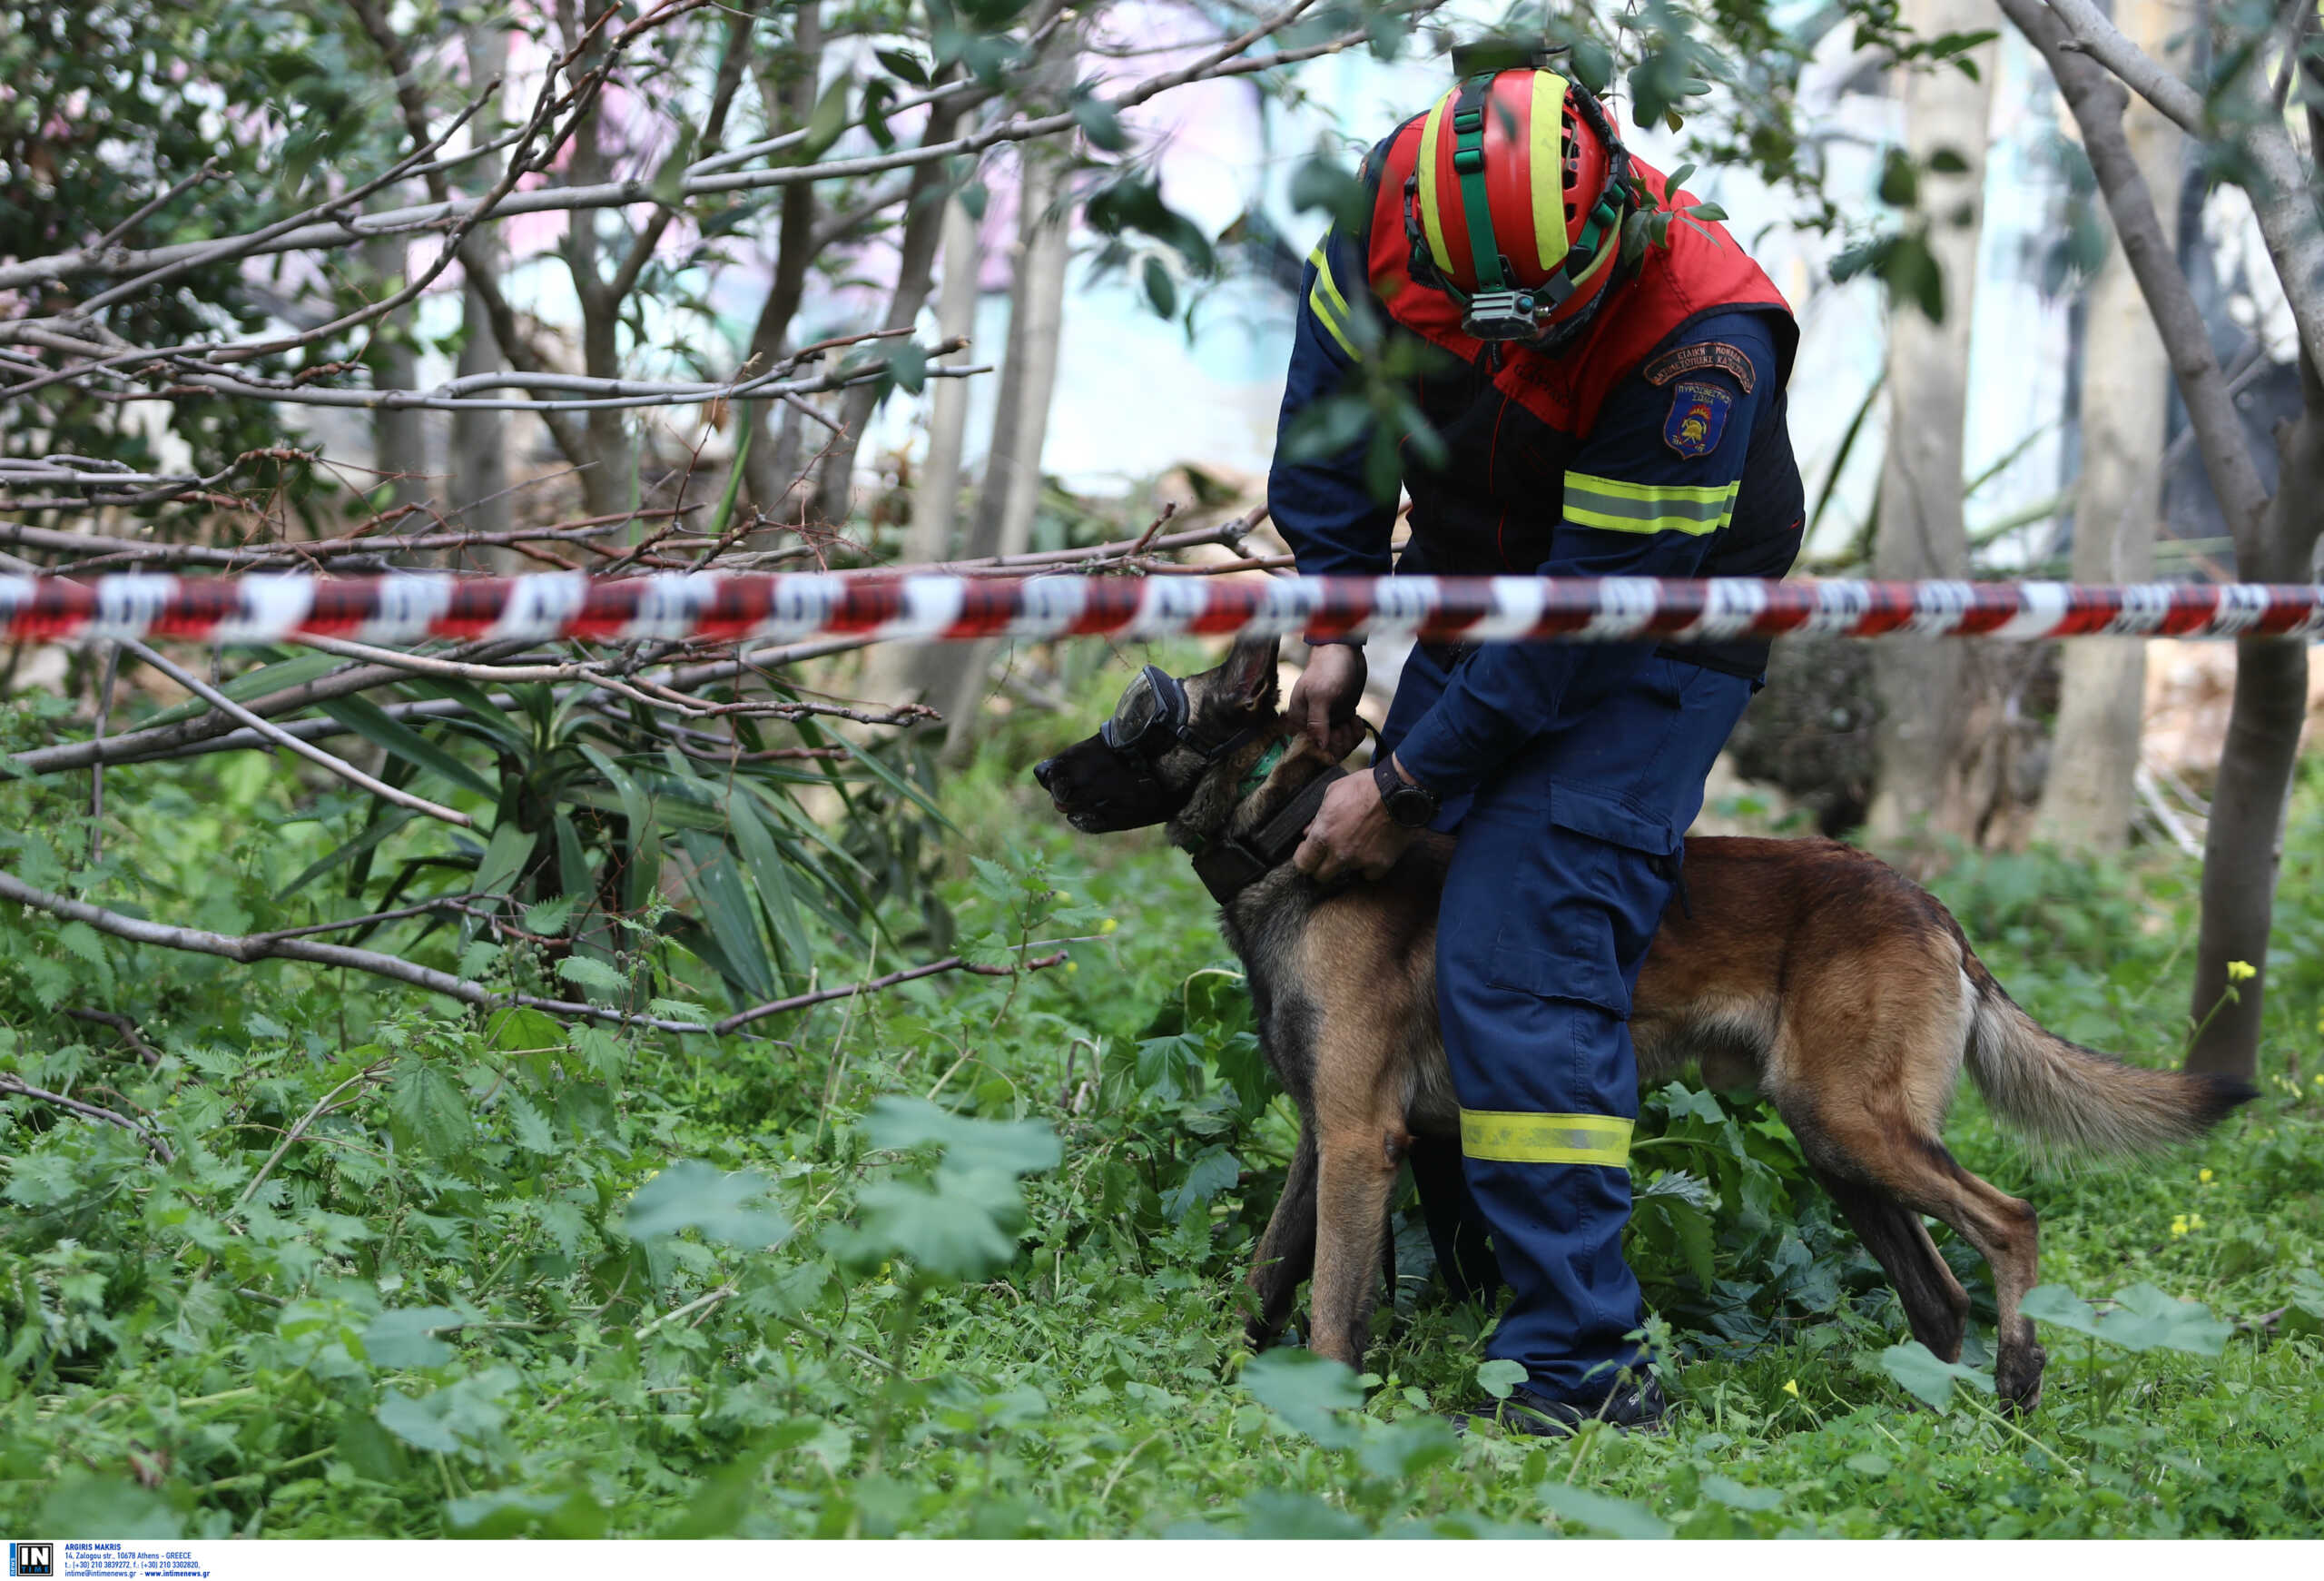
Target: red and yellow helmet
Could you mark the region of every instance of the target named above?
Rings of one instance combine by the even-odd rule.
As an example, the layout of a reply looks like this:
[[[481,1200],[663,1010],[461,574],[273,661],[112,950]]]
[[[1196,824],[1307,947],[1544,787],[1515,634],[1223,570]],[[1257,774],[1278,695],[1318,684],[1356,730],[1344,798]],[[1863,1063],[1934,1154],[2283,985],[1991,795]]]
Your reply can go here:
[[[1482,341],[1523,340],[1582,317],[1601,298],[1613,274],[1628,190],[1629,158],[1602,109],[1587,90],[1547,69],[1484,71],[1466,77],[1437,101],[1425,116],[1413,174],[1406,183],[1405,212],[1414,280],[1452,294],[1465,308],[1465,331]]]

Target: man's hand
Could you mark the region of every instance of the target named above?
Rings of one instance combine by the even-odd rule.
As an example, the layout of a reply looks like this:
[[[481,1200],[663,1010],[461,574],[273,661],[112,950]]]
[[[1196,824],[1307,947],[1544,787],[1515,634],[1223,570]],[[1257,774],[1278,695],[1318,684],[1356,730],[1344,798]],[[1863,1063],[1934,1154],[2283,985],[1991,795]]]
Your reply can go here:
[[[1298,870],[1328,885],[1358,872],[1368,880],[1383,878],[1396,863],[1419,832],[1395,825],[1387,814],[1378,788],[1369,774],[1356,774],[1332,785],[1293,860]]]
[[[1362,737],[1364,727],[1355,712],[1366,681],[1367,664],[1362,648],[1334,643],[1311,647],[1305,668],[1291,692],[1286,712],[1295,727],[1318,746],[1334,764],[1345,757]]]

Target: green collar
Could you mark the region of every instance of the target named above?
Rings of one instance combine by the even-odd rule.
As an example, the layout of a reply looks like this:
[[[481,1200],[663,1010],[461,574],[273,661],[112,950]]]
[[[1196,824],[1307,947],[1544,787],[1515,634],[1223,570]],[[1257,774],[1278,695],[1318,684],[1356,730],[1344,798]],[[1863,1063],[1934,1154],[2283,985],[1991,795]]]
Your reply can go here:
[[[1258,789],[1279,765],[1286,755],[1288,737],[1276,739],[1246,774],[1237,787],[1237,802],[1246,799]]]

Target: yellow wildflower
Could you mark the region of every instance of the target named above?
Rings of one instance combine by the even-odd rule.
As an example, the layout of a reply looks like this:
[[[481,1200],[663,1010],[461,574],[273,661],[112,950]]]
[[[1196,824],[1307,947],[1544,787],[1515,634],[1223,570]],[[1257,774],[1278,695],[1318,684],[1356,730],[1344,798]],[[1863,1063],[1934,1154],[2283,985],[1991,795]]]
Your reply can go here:
[[[2240,961],[2230,961],[2226,965],[2226,972],[2230,982],[2241,982],[2250,980],[2258,975],[2257,968],[2248,962]]]
[[[2208,1167],[2200,1169],[2198,1177],[2201,1183],[2207,1186],[2216,1183],[2213,1171]]]
[[[1799,1396],[1799,1389],[1796,1379],[1789,1379],[1783,1387],[1783,1391],[1796,1398]]]
[[[2189,1214],[2187,1221],[2191,1230],[2198,1230],[2205,1225],[2203,1218],[2199,1212]]]
[[[1065,971],[1069,974],[1078,973],[1078,962],[1068,960],[1065,964]]]
[[[2190,1227],[2186,1214],[2175,1216],[2171,1226],[2171,1234],[2175,1237],[2182,1237],[2189,1233]]]
[[[1117,931],[1118,925],[1118,919],[1111,917],[1106,917],[1100,924],[1098,931],[1101,934],[1109,934]]]

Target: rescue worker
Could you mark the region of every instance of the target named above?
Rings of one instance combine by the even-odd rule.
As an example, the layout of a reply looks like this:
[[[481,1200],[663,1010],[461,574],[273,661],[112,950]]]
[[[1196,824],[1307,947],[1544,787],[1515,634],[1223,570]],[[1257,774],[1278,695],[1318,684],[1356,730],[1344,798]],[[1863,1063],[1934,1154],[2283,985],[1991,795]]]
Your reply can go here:
[[[1664,242],[1621,257],[1629,217],[1690,203],[1625,149],[1599,102],[1539,55],[1513,69],[1473,69],[1456,56],[1457,84],[1370,152],[1365,223],[1336,223],[1308,260],[1268,496],[1274,519],[1306,575],[1783,576],[1797,552],[1804,494],[1787,431],[1785,390],[1797,334],[1785,299],[1720,224],[1673,216]],[[1295,858],[1320,881],[1384,874],[1421,826],[1459,831],[1437,930],[1439,1013],[1462,1112],[1460,1155],[1414,1153],[1432,1234],[1455,1290],[1482,1284],[1496,1262],[1511,1300],[1486,1349],[1526,1369],[1501,1419],[1514,1431],[1559,1434],[1584,1417],[1648,1428],[1665,1409],[1638,1343],[1643,1299],[1620,1244],[1631,1206],[1627,1149],[1639,1100],[1627,1016],[1641,963],[1679,880],[1678,860],[1715,758],[1764,673],[1766,641],[1419,647],[1404,667],[1369,775],[1349,776],[1331,791]],[[1441,353],[1405,385],[1443,450],[1398,435],[1411,539],[1392,568],[1394,504],[1367,485],[1368,432],[1336,454],[1302,459],[1289,441],[1300,414],[1351,385],[1359,357],[1413,336]],[[1337,756],[1353,748],[1366,665],[1360,644],[1316,644],[1288,706],[1295,722]]]

